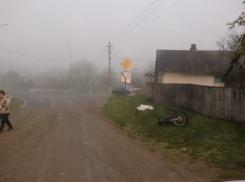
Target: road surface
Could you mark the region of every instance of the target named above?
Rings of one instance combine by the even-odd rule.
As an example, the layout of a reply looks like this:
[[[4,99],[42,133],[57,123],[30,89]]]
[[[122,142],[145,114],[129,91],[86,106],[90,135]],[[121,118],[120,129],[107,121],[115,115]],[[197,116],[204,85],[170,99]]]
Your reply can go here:
[[[81,94],[61,93],[54,93],[44,92],[24,91],[11,91],[7,93],[9,94],[7,95],[13,95],[13,97],[19,98],[23,100],[23,105],[22,109],[27,109],[48,108],[55,108],[74,107],[80,107],[89,105],[97,103],[100,96],[97,94]]]
[[[25,100],[26,104],[20,109],[12,111],[10,119],[14,127],[13,131],[8,131],[6,126],[4,132],[0,134],[0,182],[102,182],[199,182],[210,181],[194,174],[178,164],[173,164],[167,160],[163,160],[162,156],[148,149],[145,144],[138,141],[133,141],[121,130],[116,126],[104,115],[100,106],[100,95],[95,95],[83,94],[79,95],[50,93],[46,93],[18,92],[16,91],[11,93],[12,95]]]

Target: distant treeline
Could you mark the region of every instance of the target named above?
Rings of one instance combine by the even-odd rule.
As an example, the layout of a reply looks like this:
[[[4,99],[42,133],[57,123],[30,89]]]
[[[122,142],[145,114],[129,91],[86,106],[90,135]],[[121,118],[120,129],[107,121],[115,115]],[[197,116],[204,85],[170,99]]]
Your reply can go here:
[[[10,76],[10,72],[4,73],[0,73],[0,86],[7,86],[29,88],[38,88],[49,89],[66,90],[70,90],[71,86],[70,77],[70,71],[59,70],[55,68],[48,71],[36,74],[32,74],[28,76],[21,75],[18,71],[12,70]],[[72,67],[72,83],[74,91],[86,92],[90,92],[90,84],[92,93],[100,93],[107,92],[109,85],[108,76],[109,74],[108,69],[105,69],[100,72],[96,68],[91,62],[85,61],[81,61],[73,64]],[[144,85],[144,80],[143,73],[136,69],[132,69],[132,84],[136,87],[142,88]],[[111,83],[113,88],[118,85],[123,84],[120,80],[120,72],[115,72],[111,67]]]

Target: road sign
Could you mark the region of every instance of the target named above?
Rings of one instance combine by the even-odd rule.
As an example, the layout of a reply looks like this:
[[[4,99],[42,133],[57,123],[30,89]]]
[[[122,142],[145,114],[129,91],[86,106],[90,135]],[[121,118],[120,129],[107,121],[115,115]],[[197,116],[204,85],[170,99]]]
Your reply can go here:
[[[121,80],[122,82],[125,82],[125,77],[126,77],[126,83],[131,83],[131,73],[128,72],[121,72]],[[122,75],[122,74],[124,74]],[[123,75],[125,75],[123,76]],[[124,76],[126,76],[124,77]]]
[[[134,63],[129,59],[131,58],[127,58],[121,62],[121,66],[126,70],[124,71],[127,71],[133,67],[134,65]]]

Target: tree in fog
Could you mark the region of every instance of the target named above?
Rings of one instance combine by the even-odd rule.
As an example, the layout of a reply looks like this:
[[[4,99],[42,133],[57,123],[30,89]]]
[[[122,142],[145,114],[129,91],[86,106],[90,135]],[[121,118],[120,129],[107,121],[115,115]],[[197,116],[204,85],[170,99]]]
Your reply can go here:
[[[83,61],[79,61],[72,64],[72,71],[73,83],[73,87],[76,91],[77,90],[85,92],[89,92],[92,91],[95,87],[95,79],[97,74],[96,69],[92,62],[84,60]]]
[[[220,36],[219,40],[217,40],[216,44],[220,51],[221,50],[237,50],[238,46],[239,46],[238,42],[240,37],[243,35],[244,35],[245,31],[239,32],[237,30],[233,29],[234,30],[230,30],[226,35],[222,36]]]
[[[150,80],[154,82],[156,81],[155,68],[155,66],[156,62],[154,61],[149,61],[147,64],[147,65],[144,71],[144,76],[145,74],[144,80],[145,82],[149,82]],[[149,76],[149,75],[153,75],[151,76]],[[146,75],[147,75],[148,75],[147,77]]]
[[[102,71],[98,76],[98,78],[97,76],[99,86],[98,88],[99,90],[97,91],[102,92],[108,92],[109,88],[109,69],[107,68],[103,70]],[[116,73],[112,67],[111,69],[111,87],[114,88],[116,86],[121,84],[119,78],[120,80],[120,72]]]
[[[32,87],[34,82],[32,78],[30,77],[25,77],[20,75],[18,71],[12,70],[11,73],[11,83],[12,87],[26,87],[28,88]],[[0,84],[4,86],[10,86],[10,71],[4,74],[1,74]]]
[[[35,87],[47,89],[67,90],[71,89],[70,88],[70,84],[69,73],[67,70],[64,70],[52,67],[48,70],[44,72],[39,73],[36,78],[36,82]]]
[[[143,73],[136,67],[132,68],[130,71],[132,74],[131,82],[130,84],[137,88],[142,88],[144,83],[144,73]]]
[[[236,56],[245,55],[245,31],[241,32],[242,33],[236,34],[232,33],[230,37],[228,37],[228,40],[223,37],[220,41],[221,48],[227,48],[227,47],[231,49],[232,50],[236,50],[238,51],[236,55]],[[241,27],[244,28],[245,24],[245,11],[243,11],[237,19],[236,19],[232,22],[227,23],[227,26],[228,24],[230,31],[231,29],[234,33],[235,31],[233,30],[237,27]],[[230,40],[230,44],[228,45],[224,44],[229,40]],[[243,4],[245,4],[245,1],[243,1]]]
[[[155,61],[151,61],[147,62],[146,68],[145,68],[144,72],[147,73],[155,73]]]

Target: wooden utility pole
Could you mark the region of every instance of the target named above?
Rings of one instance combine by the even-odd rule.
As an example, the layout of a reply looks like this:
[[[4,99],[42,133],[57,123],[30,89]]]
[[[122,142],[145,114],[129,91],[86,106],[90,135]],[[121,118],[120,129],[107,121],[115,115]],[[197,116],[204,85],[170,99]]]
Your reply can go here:
[[[10,87],[12,87],[12,57],[10,52]]]
[[[90,93],[92,93],[91,82],[91,70],[92,70],[90,66],[89,69],[89,77],[90,87],[89,91],[90,89]]]
[[[71,94],[73,92],[73,88],[72,77],[72,65],[71,52],[71,48],[70,44],[68,44],[70,49],[70,86]]]
[[[112,46],[111,45],[109,41],[109,46],[106,46],[110,49],[108,50],[109,58],[109,95],[111,95],[111,47],[114,47]]]

